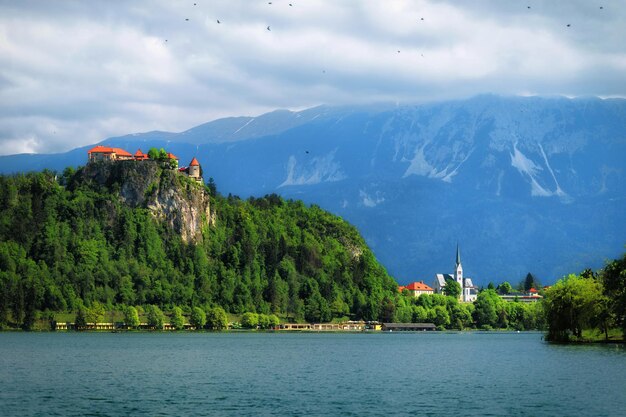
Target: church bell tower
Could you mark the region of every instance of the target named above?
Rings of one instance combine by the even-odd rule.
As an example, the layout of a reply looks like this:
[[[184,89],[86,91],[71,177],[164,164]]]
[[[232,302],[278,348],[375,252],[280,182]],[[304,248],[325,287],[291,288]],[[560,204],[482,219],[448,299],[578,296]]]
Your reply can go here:
[[[463,301],[464,297],[464,289],[463,270],[461,262],[459,246],[457,242],[456,260],[455,275],[455,280],[459,283],[461,290],[461,298]]]

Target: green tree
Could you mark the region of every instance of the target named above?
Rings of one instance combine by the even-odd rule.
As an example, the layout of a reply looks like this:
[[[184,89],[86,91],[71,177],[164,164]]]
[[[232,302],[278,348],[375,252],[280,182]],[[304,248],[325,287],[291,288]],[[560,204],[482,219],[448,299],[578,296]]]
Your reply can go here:
[[[513,289],[510,283],[506,281],[497,286],[497,290],[498,294],[503,295],[510,294],[513,290]]]
[[[274,328],[280,324],[280,319],[274,314],[270,314],[269,317],[269,324],[270,328]]]
[[[149,149],[148,154],[149,158],[156,161],[165,162],[168,160],[167,153],[163,148],[159,149],[153,147]]]
[[[449,323],[448,328],[452,328],[462,330],[463,328],[471,326],[471,316],[467,309],[459,302],[457,298],[447,297],[447,302],[446,306],[449,316]]]
[[[604,292],[608,299],[608,308],[612,313],[617,325],[621,327],[625,339],[626,337],[626,252],[621,259],[614,260],[608,263],[599,274],[604,286]]]
[[[148,325],[156,329],[162,330],[163,328],[165,316],[161,310],[157,305],[148,305],[146,309]]]
[[[434,307],[434,324],[441,327],[445,327],[449,325],[450,325],[450,317],[446,307],[438,305]]]
[[[84,307],[80,306],[77,311],[75,317],[74,324],[75,322],[75,327],[77,330],[83,328],[87,325],[87,321],[86,316],[87,314]]]
[[[524,282],[524,291],[527,292],[532,288],[539,289],[539,283],[535,276],[529,272],[526,276]]]
[[[137,328],[140,324],[138,312],[136,308],[132,306],[128,306],[124,308],[124,320],[125,324],[131,328]]]
[[[217,306],[217,307],[212,308],[207,311],[207,315],[206,324],[207,328],[215,330],[222,330],[228,328],[228,319],[227,315],[225,311],[222,307]]]
[[[602,283],[592,278],[582,278],[571,273],[568,277],[560,280],[546,291],[544,303],[548,327],[548,339],[555,341],[567,341],[573,336],[581,338],[583,329],[590,328],[596,317],[601,314],[605,301],[602,292]]]
[[[458,299],[461,295],[462,289],[459,283],[455,280],[450,278],[446,278],[445,282],[446,284],[444,288],[444,294],[447,296],[453,297]]]
[[[86,309],[86,319],[88,323],[94,323],[103,322],[106,310],[104,305],[98,301],[94,301],[90,308]]]
[[[413,311],[412,320],[413,323],[423,323],[428,321],[428,313],[427,309],[420,305],[418,305],[413,307]]]
[[[270,320],[268,315],[264,314],[258,314],[258,324],[259,328],[263,329],[267,329],[270,328]]]
[[[198,330],[202,329],[205,325],[207,321],[207,319],[205,311],[199,307],[194,307],[192,310],[190,317],[190,324],[197,330]]]
[[[250,329],[256,329],[258,325],[259,321],[258,320],[258,316],[256,313],[248,312],[247,312],[242,315],[241,323],[242,327]]]
[[[214,177],[209,177],[209,179],[207,183],[207,188],[208,186],[211,196],[215,197],[217,194],[217,187],[213,178]]]
[[[493,328],[498,327],[498,320],[503,301],[498,296],[494,289],[487,289],[479,293],[475,302],[474,303],[474,311],[473,315],[476,322],[477,326],[485,328]]]
[[[175,306],[172,310],[171,319],[171,323],[174,327],[176,330],[180,330],[184,329],[184,319],[183,312],[181,308],[177,306]]]

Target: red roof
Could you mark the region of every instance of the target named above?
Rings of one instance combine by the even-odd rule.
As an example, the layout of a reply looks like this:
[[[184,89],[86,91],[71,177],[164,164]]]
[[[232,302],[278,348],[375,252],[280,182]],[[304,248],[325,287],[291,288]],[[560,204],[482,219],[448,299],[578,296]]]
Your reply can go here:
[[[533,288],[532,288],[528,291],[531,293],[538,293],[537,289]]]
[[[138,149],[134,155],[134,156],[139,157],[141,157],[148,156],[142,152],[141,149]]]
[[[194,157],[190,163],[189,166],[198,166],[200,165],[197,159]]]
[[[109,154],[114,153],[119,156],[123,156],[132,157],[132,155],[126,151],[120,148],[113,148],[105,146],[99,145],[88,151],[88,154],[94,153],[98,153]]]
[[[88,154],[95,153],[113,153],[114,151],[112,148],[100,145],[95,146],[95,147],[88,151]]]
[[[434,291],[431,287],[423,283],[423,281],[419,281],[421,282],[415,282],[408,284],[405,288],[411,291]]]
[[[117,155],[119,156],[123,156],[132,157],[132,155],[128,152],[123,149],[119,148],[112,148],[113,152]]]
[[[407,288],[404,286],[399,286],[398,289],[399,292],[401,292],[405,289]]]
[[[168,152],[167,155],[168,158],[171,159],[179,160],[179,158],[174,155],[173,154]]]

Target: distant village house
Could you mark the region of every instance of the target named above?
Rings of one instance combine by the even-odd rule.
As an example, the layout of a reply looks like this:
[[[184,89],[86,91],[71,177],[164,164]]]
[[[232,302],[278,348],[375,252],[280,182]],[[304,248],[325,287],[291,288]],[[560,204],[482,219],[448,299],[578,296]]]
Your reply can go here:
[[[540,295],[539,296],[538,290],[534,288],[530,288],[528,292],[524,293],[510,294],[500,295],[499,297],[505,301],[510,302],[519,302],[530,303],[539,301],[544,298]]]
[[[402,292],[405,290],[409,291],[410,294],[415,297],[418,297],[423,294],[434,294],[434,289],[429,286],[422,281],[418,282],[413,282],[405,286],[399,286],[398,291]]]

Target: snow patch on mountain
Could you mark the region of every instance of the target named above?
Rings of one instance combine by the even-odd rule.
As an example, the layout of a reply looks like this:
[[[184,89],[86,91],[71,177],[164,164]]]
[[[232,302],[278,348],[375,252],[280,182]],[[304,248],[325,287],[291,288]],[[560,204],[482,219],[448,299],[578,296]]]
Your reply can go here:
[[[424,152],[424,145],[415,150],[414,156],[404,174],[403,179],[411,175],[426,176],[431,176],[435,168],[426,160]]]
[[[552,176],[553,179],[556,185],[556,189],[555,194],[560,197],[566,197],[567,195],[561,188],[553,171],[550,165],[546,154],[541,144],[538,144],[545,163],[548,170]]]
[[[538,173],[544,169],[540,166],[536,165],[532,160],[528,158],[517,148],[517,144],[514,144],[514,153],[510,154],[511,160],[511,165],[518,170],[521,175],[529,178],[531,182],[531,195],[534,196],[548,197],[553,195],[553,193],[547,190],[540,185],[536,179]]]
[[[298,185],[312,185],[327,182],[335,182],[347,178],[340,165],[335,159],[336,149],[323,156],[311,158],[309,162],[299,163],[295,155],[290,155],[287,164],[287,173],[286,178],[278,187]]]
[[[458,169],[467,161],[473,152],[475,148],[472,148],[458,165],[449,173],[442,178],[443,181],[448,183],[452,182],[452,178],[458,173]]]
[[[361,204],[366,207],[372,208],[384,202],[385,198],[378,191],[373,194],[369,194],[363,190],[359,190],[359,196],[361,200]]]

